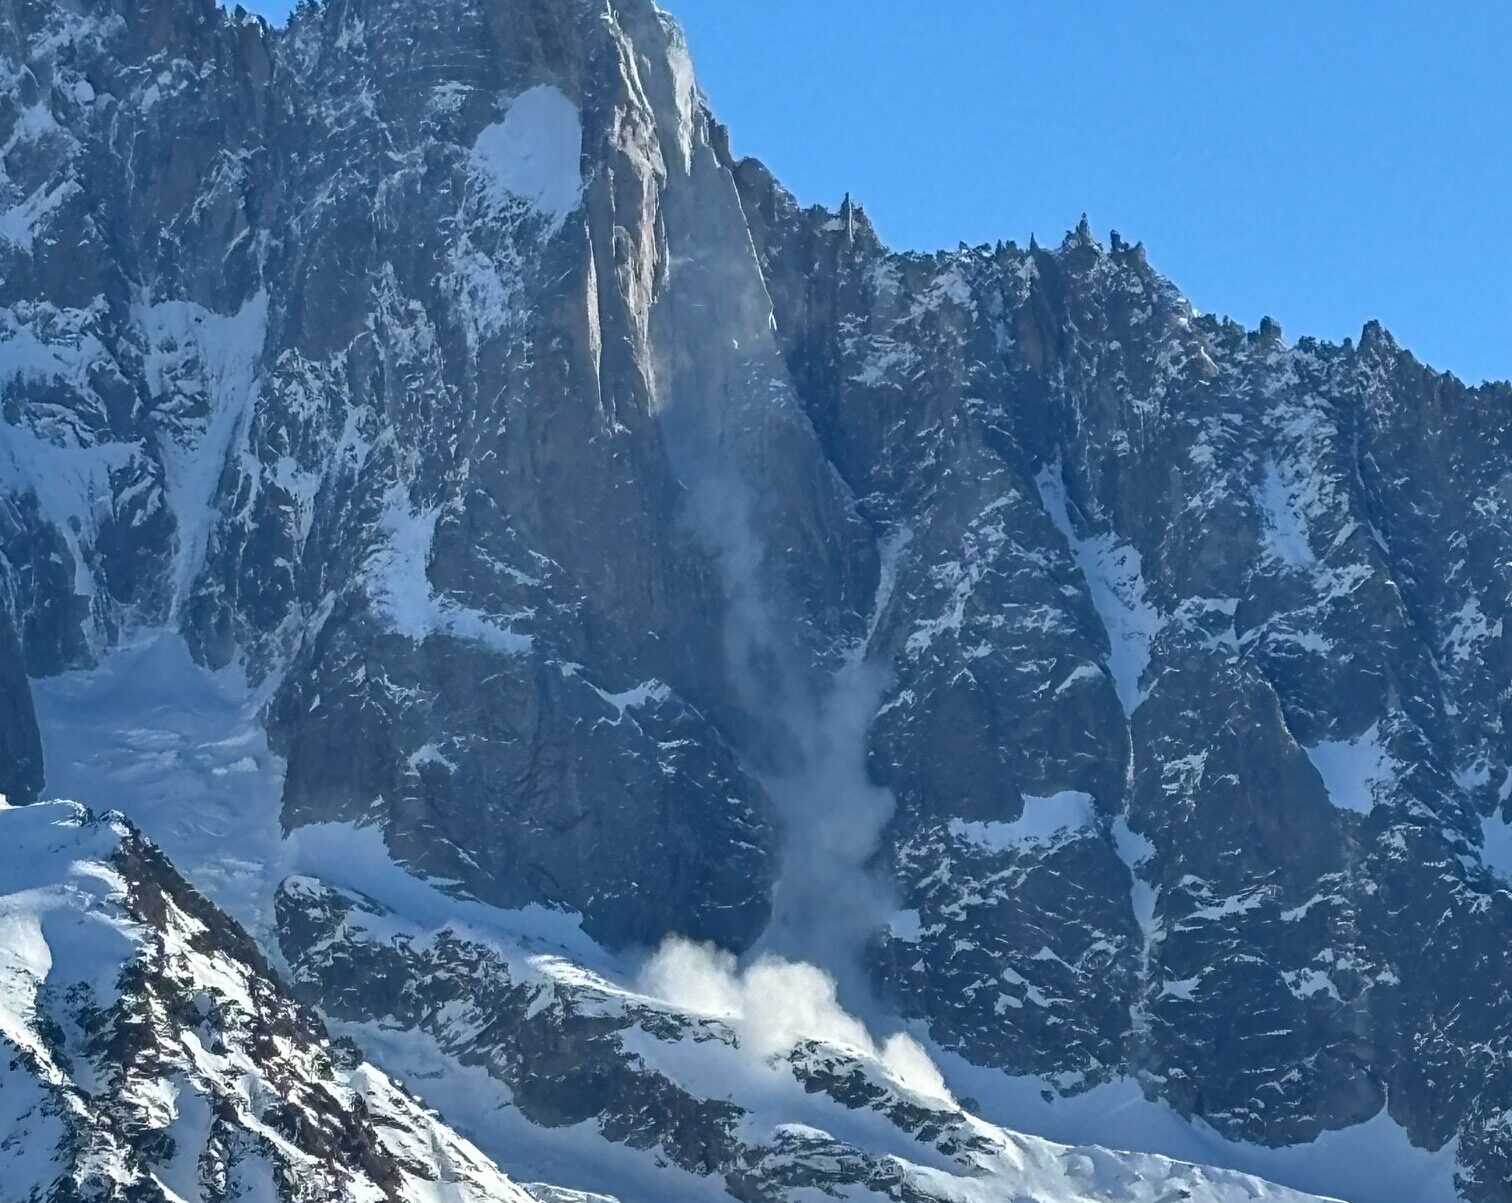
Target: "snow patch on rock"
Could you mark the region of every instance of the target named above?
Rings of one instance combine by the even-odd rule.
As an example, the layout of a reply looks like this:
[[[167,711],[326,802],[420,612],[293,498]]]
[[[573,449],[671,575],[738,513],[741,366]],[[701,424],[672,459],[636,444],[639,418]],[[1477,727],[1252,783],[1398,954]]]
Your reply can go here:
[[[1263,550],[1270,557],[1293,567],[1309,567],[1315,562],[1310,542],[1308,525],[1297,482],[1288,478],[1276,464],[1268,464],[1255,498],[1261,511]]]
[[[925,1041],[951,1088],[976,1100],[983,1120],[1067,1144],[1097,1143],[1106,1147],[1160,1155],[1257,1176],[1267,1180],[1253,1195],[1237,1189],[1222,1199],[1292,1199],[1291,1190],[1358,1203],[1460,1203],[1454,1183],[1458,1141],[1452,1141],[1434,1153],[1414,1146],[1404,1129],[1384,1111],[1362,1124],[1323,1133],[1312,1142],[1274,1148],[1227,1139],[1200,1120],[1187,1120],[1163,1103],[1149,1101],[1136,1081],[1127,1078],[1105,1083],[1076,1095],[1064,1095],[1043,1079],[976,1066]]]
[[[1019,818],[1009,822],[951,820],[950,830],[953,835],[990,852],[1013,852],[1051,843],[1092,826],[1096,822],[1092,796],[1082,791],[1062,791],[1048,797],[1024,796],[1022,813]]]
[[[203,566],[217,514],[216,501],[220,481],[236,443],[245,436],[259,390],[258,365],[267,336],[268,294],[260,290],[234,314],[219,315],[193,302],[179,300],[139,305],[134,312],[146,342],[144,364],[147,381],[159,405],[172,396],[204,406],[203,416],[173,424],[160,449],[166,493],[176,521],[177,543],[172,597],[176,608],[183,600]]]
[[[135,444],[93,440],[53,408],[11,403],[10,396],[17,385],[56,383],[84,396],[91,396],[90,368],[106,356],[103,346],[92,330],[93,310],[54,310],[49,308],[19,319],[13,311],[0,311],[0,400],[7,400],[6,410],[15,410],[14,422],[0,411],[0,488],[34,498],[41,518],[58,532],[73,559],[74,591],[79,597],[93,597],[97,591],[86,548],[96,534],[100,517],[109,512],[112,500],[111,475],[129,468],[141,452]],[[39,337],[36,326],[47,330],[46,337]]]
[[[103,863],[115,850],[121,832],[114,826],[89,823],[83,807],[59,801],[22,808],[3,806],[4,838],[0,853],[0,1035],[46,1062],[51,1056],[36,1030],[42,990],[59,996],[75,985],[84,985],[107,1005],[115,996],[117,978],[137,943],[129,924],[108,917],[98,909],[124,892],[124,882]]]
[[[1352,740],[1323,741],[1304,750],[1321,778],[1334,807],[1367,815],[1374,807],[1378,789],[1394,779],[1398,767],[1381,742],[1379,722]]]
[[[1131,716],[1146,696],[1140,682],[1151,660],[1151,644],[1165,622],[1147,596],[1139,551],[1108,534],[1082,537],[1074,526],[1062,473],[1058,465],[1042,469],[1035,478],[1045,511],[1066,540],[1074,560],[1087,584],[1094,608],[1104,624],[1109,640],[1108,669],[1124,711]]]
[[[580,205],[583,185],[581,169],[582,141],[581,115],[577,106],[554,85],[538,85],[521,93],[510,102],[503,120],[484,127],[472,147],[470,162],[474,174],[497,204],[513,199],[524,201],[547,219],[553,234]]]
[[[532,637],[517,632],[482,611],[437,594],[429,579],[428,570],[439,509],[415,510],[402,490],[392,490],[378,527],[386,539],[369,558],[365,570],[369,593],[391,630],[418,643],[435,634],[480,644],[508,654],[522,654],[532,646]]]
[[[45,228],[51,215],[81,189],[75,180],[67,180],[53,185],[40,187],[25,199],[0,212],[0,239],[21,251],[31,253],[38,236]]]
[[[1154,855],[1155,847],[1149,839],[1133,830],[1124,816],[1119,816],[1112,825],[1112,835],[1116,853],[1128,869],[1131,877],[1131,904],[1147,945],[1154,937],[1159,928],[1155,917],[1158,888],[1150,885],[1141,873],[1141,867]]]
[[[1482,835],[1481,860],[1485,868],[1502,881],[1512,886],[1512,825],[1499,812],[1483,817],[1480,821]]]

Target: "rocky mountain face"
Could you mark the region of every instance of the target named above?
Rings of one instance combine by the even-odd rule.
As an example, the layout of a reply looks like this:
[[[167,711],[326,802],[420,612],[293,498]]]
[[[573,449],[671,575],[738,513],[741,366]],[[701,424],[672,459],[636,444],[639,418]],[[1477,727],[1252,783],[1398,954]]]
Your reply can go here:
[[[17,803],[62,794],[128,813],[141,831],[50,807],[0,817],[100,842],[85,858],[116,876],[81,912],[131,936],[89,1003],[38,1003],[56,976],[35,959],[16,981],[0,1150],[64,1149],[20,1198],[520,1198],[524,1181],[537,1199],[1037,1199],[1302,1198],[1206,1161],[1364,1203],[1395,1198],[1409,1166],[1417,1199],[1512,1200],[1511,974],[1501,953],[1512,930],[1512,651],[1503,630],[1512,582],[1512,389],[1467,387],[1418,363],[1375,324],[1341,347],[1201,315],[1129,243],[1078,228],[1060,245],[891,253],[858,206],[802,210],[758,162],[737,159],[702,102],[680,32],[644,0],[323,0],[278,29],[205,0],[0,0],[0,789]],[[167,948],[190,932],[253,1001],[210,992]],[[1134,1130],[1087,1106],[1114,1097],[1153,1121]],[[223,1043],[241,1070],[201,1066],[190,1040]],[[161,1134],[188,1113],[217,1118],[166,1143]],[[132,1057],[97,1033],[131,1028]]]
[[[1373,324],[1357,345],[1285,344],[1272,323],[1255,332],[1194,314],[1132,246],[1099,247],[1084,225],[1055,252],[997,247],[932,259],[888,254],[853,217],[798,212],[758,165],[737,167],[792,371],[831,459],[874,522],[908,531],[893,596],[871,647],[896,673],[872,732],[872,769],[899,799],[885,847],[911,918],[885,945],[877,969],[910,1011],[971,1057],[1078,1085],[1132,1070],[1165,1098],[1231,1133],[1286,1143],[1369,1118],[1386,1104],[1419,1144],[1474,1146],[1494,1198],[1509,1182],[1497,1122],[1472,1132],[1447,1116],[1503,1112],[1502,1041],[1509,978],[1496,951],[1512,911],[1496,846],[1505,833],[1508,555],[1507,388],[1470,389],[1418,365]]]

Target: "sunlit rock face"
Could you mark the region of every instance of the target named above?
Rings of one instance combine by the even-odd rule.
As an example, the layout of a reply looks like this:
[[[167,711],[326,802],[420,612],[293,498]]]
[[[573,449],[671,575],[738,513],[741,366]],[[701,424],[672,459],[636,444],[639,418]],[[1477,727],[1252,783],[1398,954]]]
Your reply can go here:
[[[202,0],[48,3],[0,4],[0,792],[20,802],[66,787],[97,807],[127,806],[188,876],[247,924],[310,1001],[355,1026],[383,1021],[429,1034],[445,1066],[485,1066],[528,1126],[600,1121],[609,1143],[664,1151],[680,1172],[756,1198],[847,1182],[910,1198],[879,1160],[792,1135],[763,1144],[666,1065],[667,1107],[648,1105],[631,1015],[610,1023],[563,986],[565,1020],[463,942],[433,945],[436,925],[317,853],[338,824],[365,828],[390,860],[474,905],[561,918],[622,969],[670,935],[817,964],[873,1027],[908,1023],[942,1050],[1069,1098],[1120,1082],[1237,1142],[1296,1145],[1386,1114],[1422,1150],[1450,1149],[1466,1199],[1507,1198],[1509,850],[1509,389],[1472,389],[1420,365],[1375,324],[1341,347],[1198,315],[1137,247],[1078,228],[1057,248],[1006,244],[925,256],[889,252],[859,206],[802,210],[758,162],[737,160],[701,101],[680,32],[642,0],[327,0],[277,30]],[[460,1032],[442,1013],[465,977],[520,1012],[494,1030]],[[424,928],[400,948],[337,940],[338,917],[357,910]],[[172,691],[133,692],[127,664],[171,665],[198,715],[171,717]],[[369,1006],[361,989],[380,965],[395,996]]]

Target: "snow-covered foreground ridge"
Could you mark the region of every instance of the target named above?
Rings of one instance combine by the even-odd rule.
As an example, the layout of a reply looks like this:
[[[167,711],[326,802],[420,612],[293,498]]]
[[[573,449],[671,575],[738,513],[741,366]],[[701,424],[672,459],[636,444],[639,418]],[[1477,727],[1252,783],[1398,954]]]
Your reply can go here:
[[[0,1176],[8,1199],[303,1200],[393,1200],[397,1203],[518,1203],[586,1197],[562,1187],[518,1187],[484,1155],[353,1050],[328,1036],[319,1018],[292,1000],[244,932],[185,884],[163,857],[120,816],[96,817],[74,803],[48,803],[0,812],[0,1031],[6,1064],[0,1091],[6,1130],[0,1142]],[[1206,1203],[1307,1198],[1242,1175],[1018,1137],[965,1117],[946,1097],[909,1088],[855,1031],[835,1045],[784,1034],[774,1040],[749,1038],[750,1010],[715,1020],[688,1016],[539,953],[515,949],[509,968],[548,1010],[573,997],[578,1007],[628,1022],[619,1035],[636,1050],[625,1062],[648,1076],[669,1068],[689,1088],[722,1080],[729,1097],[757,1102],[742,1123],[746,1138],[770,1141],[749,1146],[740,1172],[765,1189],[787,1177],[856,1186],[834,1176],[838,1158],[866,1168],[866,1183],[878,1194],[937,1200],[1153,1201],[1180,1198]],[[385,942],[422,956],[458,932],[398,940],[403,921],[360,901],[343,923],[343,940]],[[669,953],[657,980],[688,979],[695,951]],[[494,972],[504,972],[505,951],[495,943],[476,950]],[[594,1158],[591,1135],[580,1133],[584,1161]],[[319,890],[310,880],[288,883],[294,892]],[[879,1153],[847,1138],[887,1142]]]
[[[63,1199],[184,1201],[285,1199],[324,1203],[389,1200],[419,1203],[529,1203],[531,1197],[353,1049],[332,1043],[318,1017],[289,998],[247,935],[189,887],[158,852],[119,816],[96,817],[77,804],[60,802],[0,808],[0,1111],[0,1196],[21,1203]]]

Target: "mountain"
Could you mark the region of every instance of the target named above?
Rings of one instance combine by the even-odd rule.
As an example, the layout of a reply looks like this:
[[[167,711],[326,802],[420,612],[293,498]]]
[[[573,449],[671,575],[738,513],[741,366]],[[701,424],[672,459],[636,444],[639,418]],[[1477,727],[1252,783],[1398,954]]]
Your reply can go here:
[[[45,939],[54,968],[88,958],[96,1013],[145,1040],[157,1098],[187,1091],[224,1126],[189,1177],[165,1178],[164,1116],[113,1085],[138,1063],[69,1035],[68,974],[25,958],[12,999],[1,1149],[31,1159],[37,1198],[235,1198],[229,1168],[251,1157],[350,1172],[350,1195],[442,1197],[583,1198],[1131,1199],[1512,1200],[1507,941],[1512,928],[1509,387],[1467,387],[1418,363],[1375,323],[1341,346],[1198,314],[1136,245],[1080,227],[1055,248],[1007,243],[928,255],[890,252],[856,203],[804,210],[710,116],[676,24],[641,0],[329,0],[301,5],[284,30],[205,0],[0,0],[0,787],[16,804],[64,796],[122,820],[13,808],[3,824],[91,833],[46,879],[24,851],[2,884],[19,932],[36,930],[38,889],[72,918]],[[264,1093],[336,1100],[279,1146],[230,1078],[194,1077],[190,1015],[146,1020],[154,999],[202,989],[164,947],[187,936],[137,903],[123,847],[139,849],[255,1002],[207,1023]],[[113,1149],[108,1174],[79,1152],[36,1163],[37,1133],[68,1130],[68,1149]],[[133,933],[95,965],[91,929]],[[328,1189],[295,1172],[272,1197]]]

